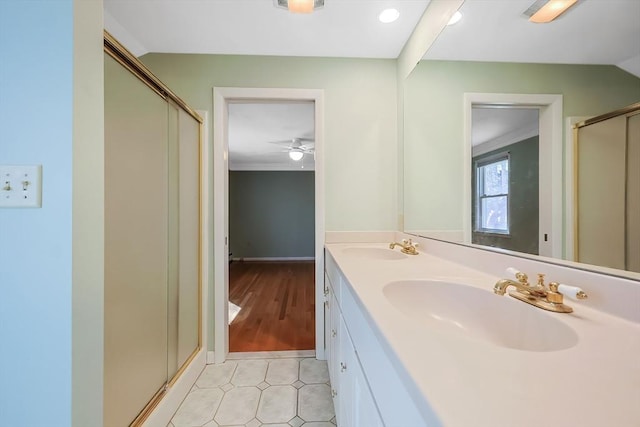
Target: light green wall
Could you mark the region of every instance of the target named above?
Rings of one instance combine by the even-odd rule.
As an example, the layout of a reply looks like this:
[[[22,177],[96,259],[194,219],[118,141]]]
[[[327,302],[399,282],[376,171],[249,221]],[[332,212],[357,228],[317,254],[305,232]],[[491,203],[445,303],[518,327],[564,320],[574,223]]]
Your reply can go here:
[[[209,111],[211,141],[213,133],[213,87],[299,88],[324,90],[324,141],[325,231],[383,231],[396,230],[398,165],[397,122],[397,81],[396,60],[363,59],[310,58],[254,56],[178,54],[147,54],[139,59],[155,74],[194,109]],[[214,330],[212,326],[208,331],[209,350],[213,350]],[[209,318],[213,320],[213,302],[209,301]],[[213,281],[209,285],[209,295],[214,295]]]
[[[526,64],[441,61],[421,61],[406,81],[404,96],[404,198],[405,230],[462,230],[463,146],[463,122],[464,118],[463,97],[465,92],[500,93],[563,94],[564,117],[575,116],[595,116],[640,101],[640,80],[614,66]]]
[[[383,231],[396,229],[397,136],[396,61],[390,60],[210,55],[149,54],[140,58],[156,75],[193,108],[212,111],[212,87],[244,87],[325,89],[325,112],[324,146],[325,152],[325,202],[327,231]]]
[[[229,176],[229,243],[233,258],[266,258],[315,257],[315,238],[314,171],[230,171]]]

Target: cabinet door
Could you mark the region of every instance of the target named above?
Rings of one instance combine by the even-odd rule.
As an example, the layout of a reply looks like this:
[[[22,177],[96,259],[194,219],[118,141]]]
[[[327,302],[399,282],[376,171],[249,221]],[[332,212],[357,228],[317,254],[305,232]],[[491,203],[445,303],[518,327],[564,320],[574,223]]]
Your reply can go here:
[[[339,375],[340,373],[340,355],[341,351],[340,332],[340,323],[341,317],[339,307],[335,295],[332,289],[330,304],[330,341],[331,339],[330,351],[328,359],[328,364],[331,386],[331,393],[333,398],[334,408],[338,422],[340,417],[339,413],[342,402],[340,387],[341,387]]]
[[[355,350],[350,338],[342,315],[339,315],[338,346],[339,347],[337,368],[338,374],[338,388],[339,392],[338,397],[339,403],[339,407],[335,408],[337,421],[340,427],[355,427],[354,421],[354,394],[353,371],[355,356]]]
[[[384,427],[382,420],[372,394],[370,390],[364,373],[357,359],[355,351],[353,354],[353,360],[347,368],[351,373],[353,383],[351,400],[353,403],[353,426]]]
[[[324,300],[324,336],[325,356],[329,364],[330,355],[331,341],[331,296],[332,294],[331,289],[330,282],[325,271]]]
[[[339,344],[340,349],[339,358],[339,407],[336,411],[339,427],[383,427],[384,425],[380,416],[363,371],[358,359],[356,351],[345,324],[344,319],[340,315]]]

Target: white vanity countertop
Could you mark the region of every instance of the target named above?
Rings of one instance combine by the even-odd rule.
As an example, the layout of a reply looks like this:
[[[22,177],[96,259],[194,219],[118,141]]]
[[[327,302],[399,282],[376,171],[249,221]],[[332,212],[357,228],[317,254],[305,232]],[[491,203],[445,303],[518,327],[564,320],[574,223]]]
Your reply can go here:
[[[573,427],[636,427],[640,426],[640,325],[590,308],[588,300],[579,302],[566,299],[565,303],[575,308],[572,314],[544,312],[571,327],[578,335],[578,344],[565,350],[541,352],[512,349],[457,334],[447,334],[434,330],[407,316],[391,304],[383,293],[383,287],[392,281],[430,279],[464,284],[481,288],[492,294],[495,282],[500,278],[425,253],[396,260],[375,260],[343,252],[348,247],[388,248],[388,244],[351,244],[326,244],[327,249],[350,284],[353,293],[403,380],[418,407],[431,407],[445,427]],[[542,309],[519,302],[532,310]],[[495,295],[496,298],[514,298]]]

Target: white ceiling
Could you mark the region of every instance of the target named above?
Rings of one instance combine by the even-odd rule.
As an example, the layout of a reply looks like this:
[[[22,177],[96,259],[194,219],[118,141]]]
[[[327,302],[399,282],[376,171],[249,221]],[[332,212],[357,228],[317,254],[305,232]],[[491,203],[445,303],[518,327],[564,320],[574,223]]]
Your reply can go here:
[[[396,58],[424,12],[430,0],[326,0],[324,7],[310,14],[293,14],[284,9],[275,8],[273,0],[104,0],[105,28],[137,56],[150,52],[175,53],[340,57],[379,58]],[[383,24],[377,19],[380,12],[389,6],[400,10],[399,20],[389,24]]]
[[[304,154],[302,161],[294,161],[290,159],[285,145],[270,143],[274,141],[292,140],[294,138],[315,138],[314,102],[271,102],[267,103],[235,103],[229,104],[228,124],[229,170],[313,170],[315,165],[313,154]]]
[[[507,108],[483,107],[474,107],[472,110],[472,145],[475,146],[490,142],[496,143],[495,148],[526,139],[539,134],[539,113],[538,109],[532,108],[525,108],[511,107]]]
[[[534,1],[530,0],[466,0],[460,9],[463,16],[458,24],[445,28],[423,58],[425,59],[483,61],[580,64],[605,64],[616,65],[640,77],[640,0],[581,0],[556,20],[547,24],[532,24],[523,13]]]

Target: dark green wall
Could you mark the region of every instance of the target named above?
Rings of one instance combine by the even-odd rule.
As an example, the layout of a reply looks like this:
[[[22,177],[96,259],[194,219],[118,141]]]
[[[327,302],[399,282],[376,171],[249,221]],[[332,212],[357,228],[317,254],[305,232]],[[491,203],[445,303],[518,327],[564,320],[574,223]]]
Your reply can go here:
[[[314,171],[229,171],[229,219],[230,249],[233,258],[253,258],[314,257],[315,240]]]
[[[506,236],[473,232],[472,239],[473,243],[533,254],[539,254],[538,236],[539,230],[539,172],[538,136],[527,139],[478,156],[473,158],[473,162],[484,159],[493,155],[507,151],[510,155],[510,195],[509,199],[510,221],[510,235]],[[476,177],[474,172],[473,177],[473,189],[476,188]],[[476,195],[474,190],[473,195],[473,207],[476,203]],[[472,212],[472,220],[475,225],[475,208]]]

